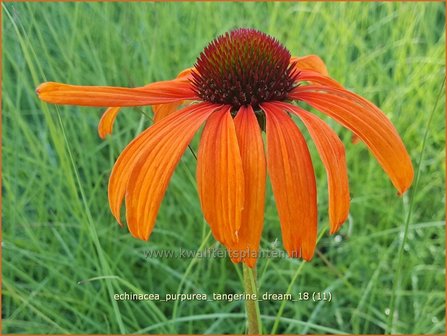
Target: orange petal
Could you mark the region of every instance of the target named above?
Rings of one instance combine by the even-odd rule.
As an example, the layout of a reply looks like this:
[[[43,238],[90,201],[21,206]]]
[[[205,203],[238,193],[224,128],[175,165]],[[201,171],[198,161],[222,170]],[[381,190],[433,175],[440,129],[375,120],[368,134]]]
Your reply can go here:
[[[331,78],[322,75],[317,72],[309,70],[304,70],[299,73],[296,81],[299,82],[306,81],[304,82],[309,82],[314,84],[318,84],[330,87],[338,88],[343,89],[343,86],[339,83]]]
[[[179,80],[188,81],[192,76],[192,72],[194,69],[194,67],[190,67],[183,70],[177,75],[176,79]]]
[[[326,170],[328,179],[330,232],[335,233],[345,221],[348,218],[350,201],[347,168],[344,145],[335,132],[322,120],[316,116],[296,106],[288,104],[280,104],[283,108],[297,115],[302,120],[309,132],[316,146]]]
[[[177,111],[177,108],[184,102],[180,101],[179,102],[175,102],[167,104],[163,104],[155,105],[152,106],[154,114],[154,123],[158,122],[167,116]]]
[[[245,190],[245,195],[244,208],[242,212],[241,226],[239,230],[239,241],[236,249],[230,252],[234,255],[233,261],[243,261],[250,267],[254,267],[256,263],[264,220],[265,187],[266,181],[266,166],[264,148],[261,132],[257,119],[251,106],[240,108],[234,120],[242,161],[242,165],[244,174]]]
[[[278,211],[282,230],[282,235],[285,248],[291,257],[301,257],[309,261],[314,253],[317,235],[317,212],[316,183],[310,154],[302,134],[289,116],[274,103],[262,103],[261,108],[265,111],[266,119],[267,153],[267,166]]]
[[[163,138],[168,136],[174,131],[180,128],[189,128],[190,124],[194,125],[207,117],[212,112],[213,105],[206,103],[199,104],[190,106],[164,119],[160,122],[148,128],[135,138],[122,152],[118,158],[112,170],[109,181],[108,192],[109,202],[111,210],[117,221],[121,224],[120,213],[121,206],[130,177],[139,159],[147,156],[147,151],[152,149]],[[130,227],[131,232],[138,237],[138,227]],[[128,224],[132,226],[133,222]]]
[[[404,193],[410,186],[412,182],[414,173],[411,160],[400,137],[395,128],[383,112],[373,104],[365,99],[351,92],[344,90],[332,88],[316,86],[304,86],[295,88],[290,95],[291,98],[303,101],[330,116],[355,133],[369,148],[385,171],[400,194]]]
[[[109,107],[103,114],[98,125],[98,133],[101,139],[105,139],[106,135],[111,134],[116,117],[120,110],[120,108],[118,107]]]
[[[296,63],[295,67],[298,71],[303,70],[311,70],[319,73],[325,76],[329,76],[326,66],[320,57],[319,57],[315,55],[306,55],[308,56],[298,57],[291,57],[290,62],[291,63],[297,62]]]
[[[126,190],[126,215],[128,226],[133,229],[132,234],[137,237],[144,240],[148,240],[153,229],[158,211],[171,177],[180,159],[196,132],[213,111],[215,109],[212,106],[200,111],[196,110],[180,119],[178,114],[166,119],[152,126],[156,135],[147,142],[144,151],[135,163],[132,170]]]
[[[168,81],[156,82],[143,87],[135,88],[114,87],[102,86],[81,86],[50,82],[42,83],[36,90],[41,100],[49,103],[70,105],[89,106],[108,107],[113,106],[117,107],[130,106],[136,106],[162,104],[189,99],[193,100],[198,98],[197,97],[188,81]]]
[[[214,112],[208,119],[202,134],[198,154],[197,177],[198,189],[203,213],[212,230],[214,237],[228,248],[233,248],[238,241],[237,232],[241,225],[241,214],[244,204],[244,180],[242,164],[234,123],[228,107],[225,107],[219,111]]]
[[[103,115],[98,125],[98,131],[100,138],[104,139],[106,135],[111,134],[114,123],[117,115],[120,110],[120,107],[111,107],[106,110]],[[173,103],[154,105],[153,107],[155,116],[154,117],[154,123],[159,121],[163,118],[172,113],[176,111],[179,106],[182,105],[182,101],[178,101]],[[188,68],[179,73],[176,80],[180,80],[185,81],[191,76],[191,72],[193,68]]]
[[[176,111],[177,111],[178,107],[183,103],[182,101],[178,101],[176,102],[165,104],[161,104],[152,106],[154,113],[154,123],[155,123],[166,117],[168,115]],[[175,80],[178,81],[188,81],[192,76],[191,77],[192,70],[195,68],[187,68],[178,74]]]

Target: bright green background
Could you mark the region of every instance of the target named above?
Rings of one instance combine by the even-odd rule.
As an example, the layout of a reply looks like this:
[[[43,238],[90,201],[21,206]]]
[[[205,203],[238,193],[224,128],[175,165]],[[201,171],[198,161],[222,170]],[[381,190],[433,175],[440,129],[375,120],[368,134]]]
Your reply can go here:
[[[445,72],[445,12],[443,3],[330,3],[157,3],[38,3],[8,3],[3,8],[3,323],[3,333],[243,333],[245,329],[243,302],[185,302],[176,304],[160,302],[115,302],[112,293],[132,292],[151,293],[241,293],[241,268],[224,259],[144,259],[144,252],[150,249],[195,249],[216,246],[213,237],[204,242],[209,230],[201,215],[195,184],[195,160],[188,150],[177,169],[161,208],[155,230],[149,243],[135,240],[112,219],[107,202],[107,180],[115,159],[127,143],[149,123],[141,112],[149,112],[150,108],[124,110],[118,117],[113,136],[102,142],[95,131],[102,109],[48,106],[37,100],[34,89],[41,81],[52,80],[77,84],[134,86],[174,77],[181,69],[191,66],[203,47],[217,35],[235,27],[255,27],[278,38],[295,55],[318,54],[325,60],[332,76],[347,87],[371,100],[383,109],[398,129],[420,174],[420,179],[404,197],[399,198],[387,177],[363,144],[351,145],[351,134],[327,119],[346,144],[352,202],[349,220],[335,237],[324,232],[318,246],[318,252],[310,264],[288,259],[259,260],[260,292],[285,293],[290,285],[293,294],[303,291],[331,291],[333,302],[286,302],[280,313],[281,302],[259,302],[266,333],[271,332],[274,320],[279,319],[277,333],[444,333],[445,236],[444,221],[445,134],[444,119],[445,99],[442,88]],[[327,228],[327,184],[324,170],[313,145],[309,142],[317,175],[321,231]],[[280,238],[279,224],[270,188],[267,195],[266,218],[262,249],[272,249],[271,243]],[[393,295],[395,299],[394,324],[390,322]],[[197,148],[197,138],[191,146]]]

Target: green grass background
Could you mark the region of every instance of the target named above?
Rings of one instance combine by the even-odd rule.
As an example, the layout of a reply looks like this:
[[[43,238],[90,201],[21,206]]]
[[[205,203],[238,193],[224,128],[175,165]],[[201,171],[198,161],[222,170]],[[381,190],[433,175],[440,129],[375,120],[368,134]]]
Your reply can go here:
[[[260,259],[258,265],[260,292],[290,293],[321,291],[332,292],[333,302],[259,302],[265,332],[292,333],[445,333],[445,188],[445,96],[442,88],[445,74],[445,12],[443,3],[8,3],[3,5],[2,105],[3,211],[2,305],[3,333],[244,333],[244,302],[115,302],[113,293],[241,293],[241,267],[225,259],[144,259],[145,250],[209,248],[216,245],[201,214],[196,189],[194,156],[187,150],[172,179],[150,242],[136,241],[112,219],[107,202],[107,180],[114,161],[126,144],[151,122],[141,113],[151,110],[126,108],[118,117],[113,136],[102,142],[95,131],[102,109],[43,105],[33,92],[37,84],[47,80],[78,84],[134,86],[174,77],[181,69],[191,66],[206,43],[219,34],[236,27],[255,27],[280,39],[294,55],[317,54],[324,59],[333,78],[382,107],[399,131],[419,172],[419,182],[401,199],[387,177],[363,144],[351,145],[351,134],[327,118],[346,145],[352,201],[349,220],[335,237],[327,234],[327,180],[314,146],[309,142],[317,176],[321,236],[316,257],[309,263],[288,259]],[[272,194],[269,186],[262,249],[270,250],[275,239],[280,240],[280,228]],[[191,147],[197,149],[197,137]]]

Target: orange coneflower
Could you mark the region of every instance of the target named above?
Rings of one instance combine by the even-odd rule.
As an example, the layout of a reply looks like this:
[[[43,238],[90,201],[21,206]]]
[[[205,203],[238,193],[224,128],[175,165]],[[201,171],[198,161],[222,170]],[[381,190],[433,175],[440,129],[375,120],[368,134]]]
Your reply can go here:
[[[251,251],[246,254],[231,253],[234,262],[242,261],[251,267],[255,265],[264,218],[266,170],[269,174],[280,220],[284,246],[290,256],[311,259],[315,250],[317,231],[317,202],[315,177],[309,151],[302,134],[291,116],[297,116],[307,128],[325,166],[328,178],[330,232],[336,232],[348,216],[350,199],[344,146],[333,130],[317,116],[292,103],[302,101],[326,114],[350,130],[365,143],[383,168],[400,194],[408,190],[413,178],[413,168],[408,154],[395,128],[381,110],[369,101],[345,89],[338,83],[329,77],[324,64],[318,56],[291,57],[290,52],[274,38],[253,29],[237,29],[220,36],[210,43],[199,56],[194,67],[184,71],[174,80],[157,82],[138,88],[69,85],[51,82],[42,84],[36,91],[43,101],[59,104],[109,107],[102,117],[98,128],[101,138],[110,132],[120,107],[152,105],[155,113],[155,123],[135,138],[120,154],[111,173],[108,192],[111,210],[117,221],[121,223],[120,208],[125,198],[127,224],[132,235],[145,241],[150,237],[162,199],[174,170],[186,148],[199,128],[205,123],[198,151],[197,181],[202,210],[215,238],[232,252]],[[262,136],[263,130],[266,134],[266,156]]]

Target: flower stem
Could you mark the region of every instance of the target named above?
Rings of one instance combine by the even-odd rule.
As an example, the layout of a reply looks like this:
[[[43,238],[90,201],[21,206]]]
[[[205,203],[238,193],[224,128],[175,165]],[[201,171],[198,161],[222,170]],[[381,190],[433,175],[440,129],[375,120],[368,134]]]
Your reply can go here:
[[[250,295],[250,299],[245,300],[246,304],[248,327],[247,334],[261,334],[262,328],[259,307],[257,299],[258,293],[257,294],[256,273],[256,268],[252,268],[248,267],[244,262],[243,267],[243,281],[245,293]]]

